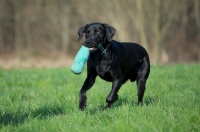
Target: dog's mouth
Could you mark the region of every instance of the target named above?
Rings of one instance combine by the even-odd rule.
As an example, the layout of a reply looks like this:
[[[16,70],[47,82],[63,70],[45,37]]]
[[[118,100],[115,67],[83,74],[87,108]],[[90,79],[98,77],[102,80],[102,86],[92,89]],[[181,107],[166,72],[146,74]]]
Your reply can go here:
[[[91,51],[92,51],[96,48],[92,47],[88,49],[90,50]]]
[[[98,47],[89,47],[89,51],[92,52],[94,52],[98,50]]]
[[[94,44],[90,45],[86,44],[82,44],[87,47],[88,47],[89,51],[94,51],[96,48]]]
[[[96,45],[93,47],[94,46],[88,47],[90,52],[93,52],[99,49],[102,51],[102,54],[106,54],[107,49],[105,48],[100,44],[97,46]]]
[[[99,50],[99,45],[95,44],[90,44],[92,43],[88,44],[84,43],[83,45],[89,48],[89,51],[93,52],[97,50],[98,48]]]
[[[90,52],[93,52],[97,50],[99,48],[95,45],[90,46],[88,47]]]

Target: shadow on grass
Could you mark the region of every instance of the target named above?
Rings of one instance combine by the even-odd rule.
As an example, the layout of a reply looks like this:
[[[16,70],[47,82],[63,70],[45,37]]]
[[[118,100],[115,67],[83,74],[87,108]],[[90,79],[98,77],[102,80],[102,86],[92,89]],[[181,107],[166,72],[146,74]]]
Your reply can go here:
[[[137,99],[135,100],[136,99],[132,99],[123,97],[119,99],[113,106],[114,108],[116,106],[117,107],[121,106],[125,104],[131,105],[133,107],[142,106],[146,105],[144,106],[148,106],[156,103],[159,101],[157,99],[150,97],[146,97],[143,99],[143,103],[140,105],[138,105]]]
[[[159,99],[157,98],[147,97],[144,101],[144,105],[148,106],[159,103]]]
[[[13,125],[17,126],[19,124],[25,123],[23,122],[28,119],[29,114],[25,113],[18,114],[16,113],[7,113],[7,112],[3,114],[1,112],[0,115],[1,113],[0,118],[0,129],[2,126]]]
[[[64,109],[64,106],[51,106],[45,105],[41,107],[40,107],[37,109],[32,109],[28,111],[24,112],[20,106],[16,112],[10,111],[3,111],[5,112],[0,111],[0,127],[9,125],[16,126],[20,125],[27,121],[29,121],[35,119],[44,120],[50,117],[55,116],[61,115],[65,115],[66,113]],[[137,101],[134,101],[129,98],[121,97],[123,98],[119,98],[119,99],[116,103],[115,102],[111,108],[109,108],[105,109],[106,105],[106,103],[103,103],[97,106],[96,106],[92,109],[86,109],[86,113],[92,115],[96,114],[105,110],[119,107],[125,104],[131,105],[133,107],[137,107]],[[160,100],[149,97],[147,97],[144,99],[144,103],[143,105],[147,106],[152,105],[159,102],[159,101]]]
[[[28,112],[23,112],[20,107],[18,108],[17,112],[11,112],[7,111],[3,112],[0,112],[0,129],[3,125],[4,126],[10,125],[17,126],[24,123],[26,121],[33,119],[40,119],[40,120],[48,118],[54,116],[61,115],[65,114],[64,109],[61,107],[53,107],[45,106],[38,109],[32,110],[31,110]]]
[[[45,119],[52,116],[62,115],[65,114],[64,108],[62,107],[53,107],[45,106],[47,107],[43,107],[35,110],[31,112],[31,117],[34,118],[41,119]]]
[[[138,105],[137,102],[137,101],[132,100],[129,98],[121,97],[123,98],[119,98],[118,101],[114,103],[112,107],[108,108],[106,108],[106,104],[101,104],[94,108],[89,110],[87,109],[86,108],[86,113],[92,115],[93,115],[106,110],[116,108],[121,106],[125,104],[127,104],[133,107],[144,106],[149,106],[155,104],[159,102],[158,100],[151,97],[146,97],[143,102],[142,105]]]

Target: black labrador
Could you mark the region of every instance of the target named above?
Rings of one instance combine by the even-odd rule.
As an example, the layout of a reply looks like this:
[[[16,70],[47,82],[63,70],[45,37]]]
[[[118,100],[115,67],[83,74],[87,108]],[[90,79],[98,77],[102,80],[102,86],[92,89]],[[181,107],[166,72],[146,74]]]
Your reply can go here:
[[[138,93],[138,104],[142,103],[143,96],[144,94],[146,81],[149,75],[150,69],[150,63],[148,54],[146,50],[141,46],[135,43],[123,42],[123,43],[112,40],[116,30],[112,27],[107,24],[95,23],[91,23],[79,28],[78,33],[79,37],[77,41],[80,41],[83,37],[83,33],[85,33],[85,37],[86,39],[83,45],[89,48],[90,54],[87,63],[87,77],[80,91],[79,109],[84,110],[86,106],[86,102],[87,98],[86,95],[86,91],[90,89],[93,85],[95,83],[95,79],[97,75],[102,79],[107,81],[112,82],[112,89],[108,96],[107,95],[106,102],[108,103],[106,107],[111,107],[113,103],[118,100],[118,92],[120,88],[129,78],[132,83],[135,79],[137,83]]]

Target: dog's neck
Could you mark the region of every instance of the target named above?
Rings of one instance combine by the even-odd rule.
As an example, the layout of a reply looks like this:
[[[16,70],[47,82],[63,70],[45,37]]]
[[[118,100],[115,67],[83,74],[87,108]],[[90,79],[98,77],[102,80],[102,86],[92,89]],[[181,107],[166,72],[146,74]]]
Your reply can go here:
[[[101,51],[104,57],[108,58],[110,53],[110,51],[109,53],[110,49],[111,43],[109,42],[105,42],[103,43],[98,45],[98,47]]]
[[[110,45],[112,44],[108,43],[103,43],[98,45],[99,50],[95,51],[96,52],[91,53],[91,57],[97,62],[95,63],[102,63],[100,62],[105,59],[102,58],[107,58],[108,59],[109,58],[111,54],[110,49],[111,48]]]
[[[101,45],[103,44],[98,44],[98,48],[102,51],[102,54],[106,55],[107,47],[105,48]]]

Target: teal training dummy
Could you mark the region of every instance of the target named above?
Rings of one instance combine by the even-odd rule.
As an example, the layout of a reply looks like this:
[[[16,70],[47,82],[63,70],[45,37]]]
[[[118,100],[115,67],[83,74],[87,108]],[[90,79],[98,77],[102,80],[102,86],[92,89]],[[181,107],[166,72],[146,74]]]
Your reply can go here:
[[[85,64],[88,59],[89,53],[89,48],[86,47],[82,45],[75,57],[74,61],[71,67],[72,72],[76,74],[80,74],[83,70]]]

